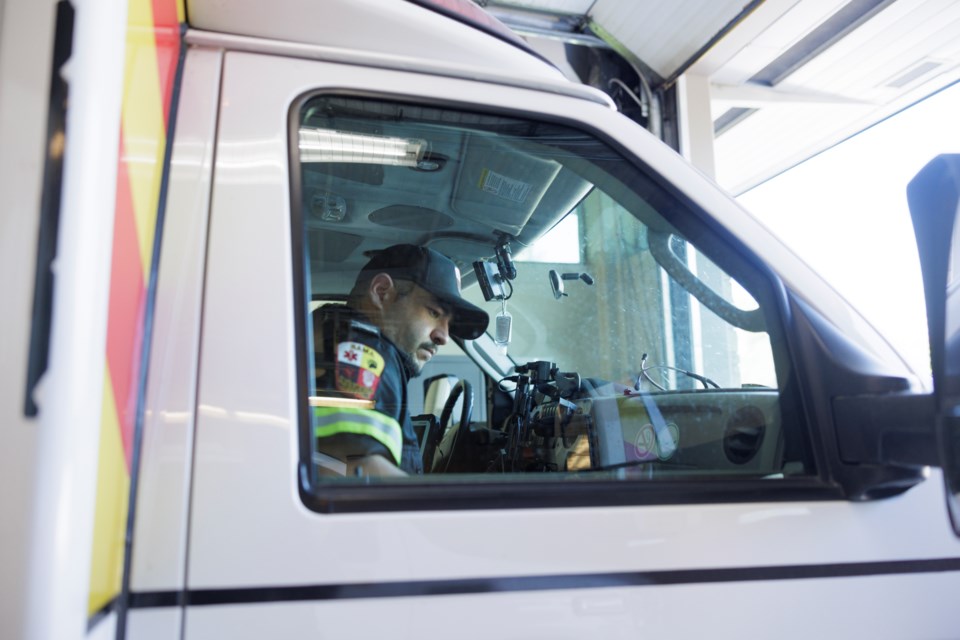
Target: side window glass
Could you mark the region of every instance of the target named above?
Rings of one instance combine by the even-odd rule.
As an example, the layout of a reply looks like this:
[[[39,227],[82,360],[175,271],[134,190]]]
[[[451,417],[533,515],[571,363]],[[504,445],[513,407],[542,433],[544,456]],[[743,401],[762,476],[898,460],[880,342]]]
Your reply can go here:
[[[303,287],[297,294],[309,330],[304,337],[304,458],[312,469],[310,490],[320,496],[329,487],[435,483],[477,486],[552,482],[575,476],[579,481],[644,481],[690,477],[753,477],[766,481],[813,472],[806,436],[798,417],[774,289],[741,255],[708,232],[695,211],[601,140],[566,125],[388,101],[319,95],[303,101],[293,125],[294,217]],[[448,259],[460,274],[460,292],[436,284],[430,254]],[[396,268],[396,245],[416,246],[415,267]],[[396,289],[377,290],[372,277],[386,272]],[[473,335],[477,308],[490,318]]]

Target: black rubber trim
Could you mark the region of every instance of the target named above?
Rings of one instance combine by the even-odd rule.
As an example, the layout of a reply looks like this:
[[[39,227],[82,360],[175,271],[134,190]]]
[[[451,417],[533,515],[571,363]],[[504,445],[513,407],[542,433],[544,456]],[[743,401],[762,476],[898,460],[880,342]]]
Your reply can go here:
[[[40,411],[33,397],[34,389],[47,369],[48,364],[55,279],[52,266],[56,256],[60,225],[60,217],[69,87],[61,75],[61,70],[72,54],[75,11],[69,0],[60,0],[56,7],[56,22],[50,81],[44,166],[39,218],[29,348],[23,410],[25,417],[36,417]]]
[[[87,621],[87,633],[91,631],[104,620],[108,618],[110,614],[116,611],[118,603],[118,598],[113,598],[90,616]]]
[[[344,600],[397,597],[413,597],[622,587],[637,587],[765,581],[842,578],[949,572],[960,571],[960,558],[938,558],[931,559],[830,564],[762,566],[708,569],[690,569],[659,571],[507,577],[374,583],[237,588],[233,589],[202,589],[186,591],[187,606],[227,605],[278,602]],[[149,608],[178,606],[180,591],[131,593],[130,608]]]
[[[750,502],[793,501],[816,502],[845,500],[845,496],[839,487],[827,486],[816,476],[767,480],[756,477],[715,478],[708,480],[700,478],[680,478],[645,484],[639,481],[607,480],[539,482],[522,481],[482,484],[476,482],[448,485],[426,481],[408,484],[326,485],[319,487],[316,495],[306,492],[300,492],[305,505],[313,511],[330,515],[344,513],[439,510],[448,511],[495,509],[526,509],[705,504],[725,504]]]

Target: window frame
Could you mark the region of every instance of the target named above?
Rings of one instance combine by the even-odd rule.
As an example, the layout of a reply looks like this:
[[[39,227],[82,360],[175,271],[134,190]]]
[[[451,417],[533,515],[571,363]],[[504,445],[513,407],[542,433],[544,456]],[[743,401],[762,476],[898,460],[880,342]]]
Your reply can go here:
[[[471,103],[410,94],[323,86],[303,92],[292,101],[287,115],[291,245],[292,256],[298,449],[298,489],[302,502],[312,511],[329,514],[365,512],[559,508],[563,507],[710,504],[764,501],[819,501],[844,499],[842,488],[830,482],[817,432],[808,421],[801,395],[792,343],[787,329],[791,311],[787,291],[780,277],[723,226],[716,222],[666,178],[620,143],[586,121],[496,105]],[[657,207],[658,213],[715,264],[747,288],[739,271],[745,270],[767,290],[765,311],[779,386],[782,428],[799,439],[813,470],[807,475],[770,479],[717,475],[704,479],[699,477],[644,480],[539,481],[522,477],[516,481],[478,482],[472,474],[459,483],[437,483],[426,477],[368,483],[312,483],[312,432],[308,402],[308,340],[306,308],[311,298],[303,230],[302,191],[297,132],[304,103],[323,95],[395,102],[532,120],[568,127],[593,137],[621,156],[624,166],[643,175],[684,214],[667,217],[665,208]],[[490,373],[486,362],[476,362],[483,371]],[[467,356],[476,357],[473,349],[463,348]]]

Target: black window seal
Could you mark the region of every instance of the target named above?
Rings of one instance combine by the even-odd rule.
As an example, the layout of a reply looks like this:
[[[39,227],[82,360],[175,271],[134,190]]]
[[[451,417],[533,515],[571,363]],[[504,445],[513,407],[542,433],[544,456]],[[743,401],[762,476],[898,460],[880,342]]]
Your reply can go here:
[[[293,267],[294,334],[299,446],[298,489],[304,505],[319,513],[346,513],[392,511],[439,511],[461,509],[542,508],[731,503],[765,501],[808,501],[846,499],[842,488],[830,479],[818,433],[809,423],[795,368],[794,346],[788,338],[791,309],[785,287],[777,274],[718,222],[714,220],[651,166],[632,156],[625,147],[585,122],[516,109],[494,107],[419,95],[332,86],[305,91],[292,101],[288,113],[288,166],[290,170],[291,252]],[[519,118],[561,125],[589,134],[619,154],[630,167],[644,175],[689,216],[666,219],[715,264],[736,278],[740,269],[729,269],[731,259],[750,271],[767,289],[769,330],[778,380],[783,430],[795,432],[812,471],[806,475],[769,480],[753,477],[719,475],[685,480],[538,482],[526,479],[520,482],[474,482],[452,485],[423,483],[316,485],[312,482],[312,444],[308,400],[306,310],[310,295],[303,234],[301,174],[298,150],[298,132],[302,108],[307,102],[322,95],[386,101]],[[705,235],[712,237],[707,251],[698,240]]]
[[[30,336],[23,410],[25,417],[35,417],[40,413],[34,397],[34,390],[48,368],[52,321],[52,313],[55,279],[53,268],[59,238],[61,198],[65,149],[69,86],[60,73],[72,54],[75,11],[69,0],[58,0],[56,11],[53,56],[50,77],[46,138],[34,281]]]

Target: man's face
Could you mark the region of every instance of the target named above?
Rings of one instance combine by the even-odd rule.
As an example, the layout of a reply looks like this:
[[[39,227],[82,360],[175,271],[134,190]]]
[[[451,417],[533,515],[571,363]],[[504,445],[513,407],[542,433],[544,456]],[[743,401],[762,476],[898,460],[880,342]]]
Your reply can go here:
[[[407,353],[415,364],[418,374],[435,353],[439,346],[445,344],[449,337],[449,325],[451,318],[451,311],[447,305],[438,301],[432,294],[414,284],[408,294],[392,298],[383,308],[383,332],[389,338],[403,351]],[[411,283],[398,283],[402,289],[409,287]]]

